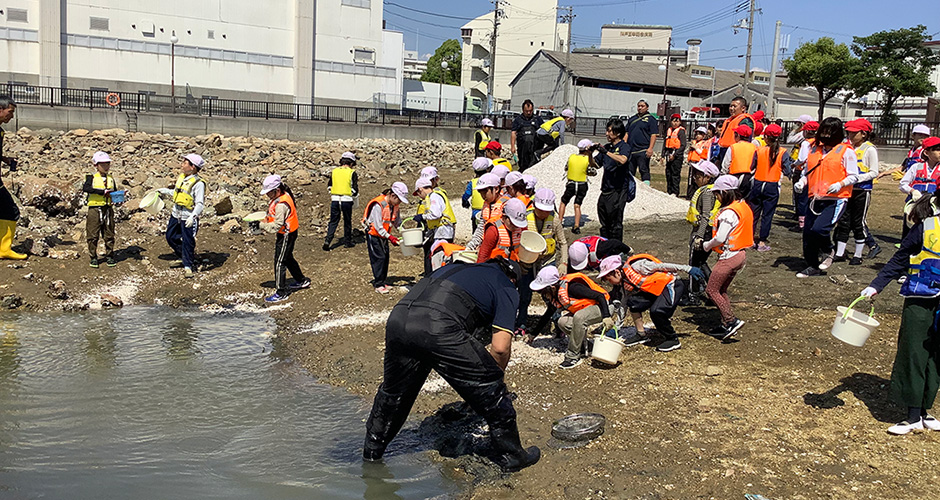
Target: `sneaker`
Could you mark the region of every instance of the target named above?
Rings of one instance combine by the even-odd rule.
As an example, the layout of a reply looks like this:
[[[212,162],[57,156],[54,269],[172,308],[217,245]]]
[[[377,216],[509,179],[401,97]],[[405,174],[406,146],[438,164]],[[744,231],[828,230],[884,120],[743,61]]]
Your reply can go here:
[[[283,301],[288,299],[288,296],[284,295],[281,295],[277,293],[275,293],[265,298],[264,301],[268,303],[274,303]]]
[[[331,250],[330,244],[328,243],[324,243],[322,246],[322,250],[327,252]]]
[[[730,338],[744,325],[744,321],[739,319],[735,318],[732,322],[724,326],[724,332],[722,337],[721,335],[721,340],[726,340]]]
[[[869,251],[866,257],[866,258],[871,259],[872,259],[881,253],[882,249],[881,248],[878,244],[873,245],[875,246],[870,247]]]
[[[295,289],[293,290],[302,289],[306,289],[310,287],[311,285],[311,280],[308,278],[306,278],[300,282],[296,282],[290,285],[289,286],[290,289]]]
[[[184,277],[188,279],[190,279],[194,277],[194,273],[192,269],[188,267],[184,269]]]
[[[572,234],[581,234],[581,231],[579,227],[575,227],[571,229]]]
[[[681,343],[676,339],[669,339],[671,340],[666,340],[658,345],[655,349],[659,352],[667,352],[679,349],[681,347]]]
[[[819,268],[809,267],[796,274],[796,278],[804,278],[823,275],[823,273]]]
[[[347,248],[352,248],[355,246],[353,242],[348,240],[344,243],[344,247]]]
[[[925,428],[934,431],[940,431],[940,422],[934,417],[928,414],[922,418],[922,423]]]
[[[521,340],[527,344],[531,346],[537,337],[534,333],[529,333]]]
[[[523,339],[527,336],[527,332],[525,327],[520,327],[515,330],[514,334],[514,339],[518,340],[522,340]]]
[[[91,268],[99,268],[99,262],[97,258],[91,258],[89,264]]]
[[[850,259],[849,264],[851,266],[858,266],[862,264],[862,259],[858,257],[853,257]]]
[[[169,265],[170,268],[181,268],[183,267],[183,263],[181,259],[178,259],[171,261]]]
[[[837,255],[831,259],[833,263],[839,262],[843,262],[846,261],[846,258],[843,254],[842,256]]]
[[[760,252],[766,252],[772,250],[771,246],[763,243],[760,243],[757,247],[757,251]]]
[[[108,267],[115,267],[117,263],[116,262],[113,257],[109,257],[106,262]]]
[[[887,431],[889,434],[898,435],[904,435],[909,433],[915,430],[924,430],[923,420],[921,419],[914,423],[910,423],[906,421],[903,421],[888,428]]]
[[[834,260],[832,256],[831,255],[827,257],[818,265],[819,270],[824,271],[831,267],[831,264],[832,266]]]
[[[625,347],[629,347],[647,342],[648,338],[645,336],[634,333],[631,335],[627,336],[620,339],[624,344]]]
[[[902,276],[897,279],[897,283],[900,284],[904,284],[907,278],[906,276]]]
[[[583,358],[579,358],[573,359],[566,358],[559,364],[559,368],[564,369],[570,369],[582,364]]]
[[[388,285],[384,285],[380,287],[376,287],[375,290],[377,293],[384,294],[388,294],[390,291],[390,287],[386,286]]]

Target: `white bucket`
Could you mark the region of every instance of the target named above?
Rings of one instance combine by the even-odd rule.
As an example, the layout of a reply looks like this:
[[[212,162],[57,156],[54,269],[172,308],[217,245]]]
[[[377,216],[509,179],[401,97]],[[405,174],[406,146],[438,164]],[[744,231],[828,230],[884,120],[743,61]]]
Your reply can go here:
[[[140,207],[152,215],[156,215],[164,208],[165,204],[158,191],[151,191],[150,193],[146,194],[139,204]]]
[[[612,338],[605,335],[600,335],[595,338],[591,357],[596,360],[611,365],[616,365],[619,361],[620,355],[625,344],[619,339]]]
[[[524,263],[534,263],[546,249],[547,245],[545,240],[538,232],[527,230],[522,232],[520,239],[519,260]]]
[[[411,246],[403,244],[399,246],[404,257],[411,257],[420,253],[421,253],[421,248],[417,246]]]
[[[832,328],[831,332],[834,337],[853,346],[861,347],[865,344],[871,333],[881,324],[871,316],[874,312],[873,305],[868,315],[853,309],[856,303],[865,297],[860,297],[852,302],[849,307],[839,306],[836,308],[838,313]]]
[[[401,229],[402,239],[402,245],[409,246],[422,246],[424,241],[422,228],[413,228],[409,229]]]

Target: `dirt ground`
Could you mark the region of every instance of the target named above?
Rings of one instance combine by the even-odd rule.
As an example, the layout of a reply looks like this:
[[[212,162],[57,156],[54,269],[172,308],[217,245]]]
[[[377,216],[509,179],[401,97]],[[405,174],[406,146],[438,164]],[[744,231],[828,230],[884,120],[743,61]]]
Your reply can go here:
[[[517,395],[515,404],[523,443],[540,445],[543,457],[537,465],[514,475],[480,474],[467,457],[431,451],[441,461],[443,473],[466,483],[468,498],[636,498],[641,499],[740,498],[751,492],[772,499],[859,498],[894,499],[935,498],[937,479],[935,458],[940,452],[940,433],[923,432],[901,437],[887,435],[885,429],[905,416],[887,395],[901,304],[894,285],[876,299],[876,317],[883,323],[863,349],[843,344],[829,335],[836,305],[848,305],[891,255],[900,230],[901,197],[891,180],[877,186],[869,221],[885,252],[860,266],[834,265],[828,276],[799,281],[794,273],[801,268],[799,234],[785,230],[793,224],[789,195],[784,195],[771,237],[772,252],[749,252],[747,266],[730,288],[737,315],[747,323],[731,343],[722,343],[704,334],[719,321],[715,308],[687,307],[676,313],[675,324],[682,337],[682,349],[665,354],[643,345],[625,349],[620,366],[604,369],[585,363],[569,372],[556,369],[561,357],[546,337],[535,349],[516,343],[516,360],[506,373],[506,382]],[[115,293],[127,303],[201,307],[208,310],[265,310],[261,298],[271,292],[273,236],[219,233],[215,227],[203,227],[198,246],[200,268],[195,280],[183,280],[179,270],[168,268],[168,246],[158,237],[124,233],[118,225],[119,266],[91,270],[84,259],[67,261],[33,258],[25,263],[5,262],[0,295],[18,294],[28,309],[43,310],[80,307],[101,293]],[[384,297],[371,291],[367,252],[360,238],[356,248],[322,252],[322,229],[303,222],[296,257],[316,286],[293,294],[290,302],[268,308],[278,321],[279,351],[300,361],[314,377],[370,399],[382,377],[384,316],[404,293],[401,289]],[[689,227],[684,221],[626,226],[626,241],[638,251],[652,253],[667,261],[685,263]],[[548,446],[552,421],[567,414],[594,411],[607,416],[606,433],[583,448],[562,450]],[[440,386],[419,396],[413,415],[413,427],[458,398],[450,388]],[[395,284],[408,285],[421,268],[419,258],[404,259],[395,251],[389,271]],[[298,195],[300,213],[326,201],[320,189],[307,189]],[[64,279],[70,299],[49,298],[49,283]],[[583,234],[597,231],[592,221]],[[653,184],[663,189],[661,176]]]

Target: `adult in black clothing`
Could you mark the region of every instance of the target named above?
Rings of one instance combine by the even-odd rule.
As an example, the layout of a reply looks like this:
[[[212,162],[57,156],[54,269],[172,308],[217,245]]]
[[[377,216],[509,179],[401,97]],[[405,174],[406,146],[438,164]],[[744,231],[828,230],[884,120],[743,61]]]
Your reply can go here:
[[[511,138],[510,143],[513,160],[517,165],[520,172],[524,171],[539,161],[535,154],[536,146],[536,134],[543,121],[540,117],[534,114],[534,103],[527,98],[523,103],[521,115],[516,115],[512,123],[511,130]]]
[[[662,155],[666,163],[665,170],[667,185],[667,193],[678,197],[680,193],[681,174],[682,166],[686,157],[687,139],[685,128],[681,125],[681,115],[677,114],[673,114],[670,118],[670,126],[667,130],[666,138],[664,144]]]
[[[16,222],[19,218],[20,212],[11,195],[3,184],[2,177],[0,177],[0,259],[10,259],[19,260],[26,259],[28,255],[16,253],[10,249],[15,235]],[[15,114],[16,104],[14,100],[8,96],[0,96],[0,124],[5,124],[12,120]],[[8,165],[10,171],[15,171],[17,164],[16,160],[2,155],[4,130],[0,129],[0,161]]]
[[[626,132],[623,122],[618,119],[612,119],[607,122],[606,129],[606,136],[609,143],[597,148],[599,162],[603,170],[601,192],[598,201],[597,208],[601,237],[623,241],[623,214],[625,205],[634,199],[636,189],[634,176],[628,171],[628,162],[631,155],[629,145],[623,139]]]
[[[650,169],[649,165],[654,149],[659,130],[658,120],[648,110],[648,104],[641,99],[637,104],[637,114],[628,119],[626,124],[627,140],[631,153],[629,160],[630,173],[635,176],[639,170],[642,181],[646,184],[650,185]]]
[[[511,352],[512,333],[519,297],[515,284],[521,277],[521,266],[516,262],[500,258],[481,264],[453,263],[436,271],[419,282],[393,309],[387,321],[383,381],[379,387],[367,425],[363,456],[368,462],[381,459],[389,442],[396,436],[404,423],[424,382],[432,369],[451,385],[488,424],[494,448],[500,453],[497,461],[503,470],[512,472],[534,464],[540,459],[538,447],[522,448],[516,423],[516,414],[503,379]],[[492,336],[491,353],[477,337]]]

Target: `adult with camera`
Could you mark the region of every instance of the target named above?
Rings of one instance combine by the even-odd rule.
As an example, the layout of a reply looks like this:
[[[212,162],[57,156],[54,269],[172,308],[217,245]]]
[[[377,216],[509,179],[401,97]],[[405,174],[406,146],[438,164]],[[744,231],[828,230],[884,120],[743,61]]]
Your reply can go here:
[[[636,187],[634,178],[628,171],[628,164],[631,149],[623,139],[626,133],[624,123],[618,119],[612,119],[607,122],[606,129],[606,136],[609,143],[602,146],[598,145],[596,149],[603,171],[601,189],[597,207],[598,217],[601,226],[600,235],[605,238],[623,241],[623,214],[625,205],[635,197]]]

